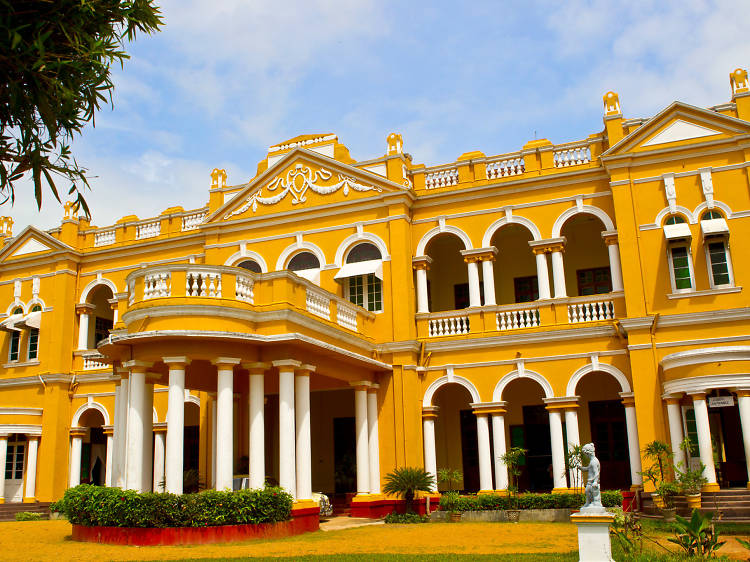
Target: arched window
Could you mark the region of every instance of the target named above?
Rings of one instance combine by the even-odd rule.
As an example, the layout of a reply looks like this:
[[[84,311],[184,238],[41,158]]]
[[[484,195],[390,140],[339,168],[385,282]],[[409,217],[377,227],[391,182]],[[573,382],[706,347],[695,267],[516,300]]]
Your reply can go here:
[[[262,273],[261,267],[256,261],[252,260],[245,260],[241,262],[236,266],[250,271],[256,273]]]
[[[721,219],[724,217],[718,211],[714,210],[706,210],[702,215],[700,220],[703,221],[717,219]]]
[[[28,348],[28,355],[27,353],[28,360],[33,360],[38,358],[39,346],[39,327],[30,327],[29,331]],[[35,304],[30,311],[33,315],[33,313],[41,313],[42,311],[41,306]]]
[[[20,342],[21,332],[18,328],[14,327],[11,333],[10,343],[9,350],[9,362],[18,361],[19,359]],[[23,309],[19,307],[13,310],[11,314],[14,316],[23,315]]]
[[[320,268],[320,263],[317,257],[310,252],[304,251],[293,256],[287,265],[286,269],[293,271],[300,271]]]
[[[679,224],[685,223],[685,219],[680,215],[674,214],[668,217],[665,222],[666,225],[670,225]]]
[[[364,242],[352,247],[346,256],[345,265],[335,277],[339,280],[345,280],[345,296],[351,302],[370,311],[377,312],[382,311],[382,256],[379,249],[375,245]]]

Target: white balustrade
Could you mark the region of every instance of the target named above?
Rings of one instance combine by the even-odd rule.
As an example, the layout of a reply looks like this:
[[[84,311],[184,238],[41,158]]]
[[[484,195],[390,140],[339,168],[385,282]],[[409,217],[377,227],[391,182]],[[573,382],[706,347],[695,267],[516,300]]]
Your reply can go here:
[[[95,355],[91,356],[83,356],[83,370],[90,370],[107,369],[111,367],[110,365],[102,361],[103,356],[99,355]]]
[[[149,274],[144,276],[144,294],[143,299],[146,300],[162,297],[167,297],[171,296],[171,272],[156,272],[158,273]]]
[[[111,229],[112,230],[100,231],[95,233],[94,238],[94,243],[95,247],[110,245],[114,243],[116,239],[116,235],[115,230]]]
[[[459,177],[458,170],[457,168],[453,168],[434,172],[425,173],[425,185],[426,189],[432,189],[449,186],[457,185]]]
[[[182,217],[182,231],[190,230],[195,229],[204,221],[208,213],[204,211],[199,212],[188,215]]]
[[[236,274],[235,291],[235,299],[252,304],[254,301],[254,295],[253,291],[254,283],[254,279],[248,276]]]
[[[610,300],[602,300],[604,301],[585,302],[570,304],[568,306],[568,319],[569,323],[577,323],[615,319],[614,303]]]
[[[516,157],[514,158],[507,158],[489,162],[486,165],[487,178],[490,179],[513,176],[523,174],[525,171],[525,163],[523,157]]]
[[[136,230],[136,240],[150,238],[159,236],[160,232],[161,222],[159,220],[150,222],[137,225]]]
[[[339,302],[337,308],[337,323],[342,326],[356,332],[357,330],[357,313],[356,308],[348,306],[346,304]]]
[[[188,271],[186,274],[186,296],[193,297],[204,297],[221,298],[222,294],[221,279],[221,273],[216,272],[196,271]]]
[[[434,337],[454,335],[468,334],[470,329],[469,317],[465,315],[436,318],[429,320],[429,336]]]
[[[306,307],[308,312],[325,319],[330,320],[330,298],[321,293],[308,288],[306,295]]]
[[[511,310],[497,312],[497,329],[501,331],[524,328],[537,327],[540,325],[540,318],[538,308],[529,309]]]
[[[553,152],[554,166],[557,168],[586,164],[590,162],[591,158],[591,152],[589,146],[583,146],[581,147],[574,147]]]

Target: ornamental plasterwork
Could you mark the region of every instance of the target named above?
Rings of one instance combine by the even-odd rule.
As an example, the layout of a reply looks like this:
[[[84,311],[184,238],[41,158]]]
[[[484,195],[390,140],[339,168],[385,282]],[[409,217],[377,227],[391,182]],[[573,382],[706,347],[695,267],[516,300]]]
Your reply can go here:
[[[326,169],[314,170],[298,162],[294,169],[288,171],[285,177],[280,176],[248,197],[242,206],[226,215],[224,219],[243,213],[251,207],[254,213],[259,205],[274,205],[291,194],[292,204],[300,204],[306,202],[306,194],[308,190],[321,195],[331,194],[341,189],[344,196],[348,195],[350,190],[361,192],[374,191],[382,193],[382,189],[376,186],[370,186],[359,183],[353,178],[342,174],[337,174],[339,182],[328,185],[322,185],[317,182],[328,182],[334,175]],[[268,195],[263,197],[264,190]]]

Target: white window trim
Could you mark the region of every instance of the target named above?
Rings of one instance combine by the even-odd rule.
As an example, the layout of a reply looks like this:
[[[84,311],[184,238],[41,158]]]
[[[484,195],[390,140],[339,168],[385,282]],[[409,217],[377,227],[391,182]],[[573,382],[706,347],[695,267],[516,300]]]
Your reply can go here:
[[[729,250],[728,240],[726,236],[711,236],[713,237],[704,238],[704,252],[707,266],[707,270],[710,286],[713,289],[721,289],[734,287],[735,283],[733,275],[733,270],[731,256]],[[729,280],[729,284],[715,284],[710,257],[709,248],[709,243],[715,243],[718,242],[723,242]]]
[[[667,245],[667,255],[672,294],[682,294],[695,292],[696,288],[691,245],[689,239],[688,241],[678,242],[672,242]],[[691,283],[691,288],[679,289],[676,286],[673,263],[672,250],[678,247],[685,247],[687,250],[688,265]]]
[[[32,361],[38,361],[39,356],[40,340],[40,330],[37,328],[29,328],[28,332],[27,343],[27,352],[26,356],[27,362]],[[31,336],[33,330],[37,330],[37,334],[36,357],[30,357],[31,349],[31,340],[32,340]]]
[[[369,298],[367,287],[367,275],[359,275],[361,276],[347,277],[344,286],[344,296],[351,304],[355,303],[351,300],[349,279],[356,277],[362,278],[363,294],[363,303],[362,308],[376,314],[382,313],[384,308],[383,305],[383,281],[376,277],[376,279],[379,279],[381,284],[381,309],[372,311],[368,310]]]

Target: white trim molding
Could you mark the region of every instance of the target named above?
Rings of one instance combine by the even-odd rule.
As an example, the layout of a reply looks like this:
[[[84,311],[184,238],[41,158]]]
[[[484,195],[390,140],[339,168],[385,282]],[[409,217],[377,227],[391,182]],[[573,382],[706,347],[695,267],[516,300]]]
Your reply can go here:
[[[592,362],[578,369],[570,378],[566,388],[566,394],[573,397],[576,393],[576,388],[581,379],[586,375],[593,372],[603,372],[607,373],[616,379],[620,386],[622,391],[627,393],[633,391],[626,375],[621,371],[610,364],[598,362],[594,362],[592,357]]]
[[[436,391],[443,386],[447,384],[454,383],[458,384],[465,388],[470,394],[472,403],[477,403],[481,402],[479,392],[475,386],[467,379],[458,375],[454,375],[450,367],[447,374],[433,381],[425,392],[422,402],[422,406],[423,408],[432,406],[432,399]]]
[[[696,377],[690,377],[667,381],[663,385],[665,396],[674,394],[706,392],[718,388],[750,388],[750,375],[746,374],[719,374],[715,375],[708,375]]]
[[[660,363],[664,371],[684,366],[703,364],[708,363],[732,361],[750,361],[750,346],[722,346],[720,347],[702,348],[677,352],[665,356],[661,359]]]
[[[104,421],[104,425],[110,425],[110,418],[106,408],[101,404],[92,400],[87,402],[78,408],[73,417],[71,424],[73,427],[80,426],[79,421],[82,415],[89,409],[95,410],[102,414]]]
[[[519,361],[519,367],[502,377],[495,387],[493,394],[493,401],[503,401],[502,395],[506,386],[513,381],[520,378],[527,378],[535,381],[541,386],[546,398],[554,398],[554,392],[551,385],[547,379],[538,373],[524,368],[522,361]]]
[[[0,415],[23,415],[38,416],[42,416],[43,410],[42,408],[5,407],[0,407]]]
[[[327,264],[325,255],[321,248],[312,243],[298,239],[292,244],[282,251],[276,263],[276,271],[280,271],[285,269],[289,260],[295,255],[303,251],[308,251],[313,254],[318,258],[320,266],[319,269],[323,269]]]
[[[352,249],[361,242],[368,242],[377,247],[381,254],[381,261],[389,261],[390,257],[387,246],[383,240],[378,236],[369,232],[359,231],[345,238],[339,246],[336,252],[334,263],[339,268],[343,267],[345,258]]]
[[[81,304],[86,304],[89,294],[98,286],[103,285],[108,287],[112,292],[113,296],[117,294],[118,292],[117,288],[114,282],[104,277],[100,277],[100,275],[97,275],[97,278],[89,282],[83,290],[79,302]]]
[[[21,434],[38,436],[42,436],[42,428],[41,424],[39,425],[13,424],[0,424],[0,434]]]
[[[538,241],[542,239],[541,233],[536,225],[529,219],[507,212],[506,215],[493,222],[486,230],[482,242],[482,247],[486,248],[491,245],[491,240],[495,233],[503,227],[509,224],[518,224],[524,226],[531,234],[534,241]]]
[[[591,205],[582,205],[569,208],[562,212],[556,220],[552,229],[551,238],[559,238],[565,222],[570,218],[577,214],[590,214],[595,216],[601,220],[604,225],[604,230],[609,231],[616,230],[614,223],[606,212],[599,208]]]
[[[464,245],[464,250],[470,250],[474,248],[470,238],[463,230],[455,226],[445,224],[441,221],[439,225],[433,228],[423,235],[417,246],[415,255],[420,256],[425,255],[425,250],[431,239],[441,234],[446,233],[452,234],[458,237]]]
[[[259,264],[262,273],[268,273],[268,268],[266,262],[260,254],[254,251],[246,250],[245,243],[241,243],[239,251],[231,255],[224,263],[225,266],[235,266],[245,260],[252,260]]]

